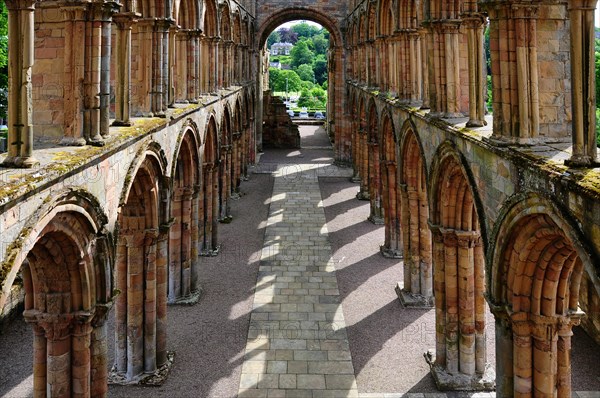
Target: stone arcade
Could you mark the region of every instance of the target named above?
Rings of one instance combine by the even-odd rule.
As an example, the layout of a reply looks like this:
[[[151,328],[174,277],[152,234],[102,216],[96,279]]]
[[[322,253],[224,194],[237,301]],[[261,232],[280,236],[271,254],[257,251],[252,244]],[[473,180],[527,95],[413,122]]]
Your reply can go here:
[[[352,167],[354,181],[359,183],[357,199],[370,201],[370,221],[386,225],[381,255],[404,260],[403,282],[396,289],[405,306],[435,307],[436,343],[430,366],[440,389],[495,389],[498,397],[568,397],[571,393],[571,329],[579,324],[600,343],[600,173],[595,136],[594,0],[481,0],[477,2],[438,0],[351,0],[347,2],[287,0],[59,1],[5,0],[9,10],[9,145],[0,170],[0,315],[7,316],[24,292],[24,317],[33,329],[33,363],[34,396],[106,397],[108,380],[128,385],[167,374],[171,363],[166,328],[167,304],[198,302],[202,288],[198,282],[205,256],[219,256],[218,223],[233,221],[230,207],[262,148],[265,42],[269,33],[283,22],[298,19],[314,20],[330,30],[328,132],[333,142],[337,166]],[[486,354],[486,310],[495,316],[496,346],[495,381]],[[493,113],[486,114],[486,64],[484,56],[484,31],[489,25]],[[116,321],[115,364],[107,363],[106,317],[112,310]]]

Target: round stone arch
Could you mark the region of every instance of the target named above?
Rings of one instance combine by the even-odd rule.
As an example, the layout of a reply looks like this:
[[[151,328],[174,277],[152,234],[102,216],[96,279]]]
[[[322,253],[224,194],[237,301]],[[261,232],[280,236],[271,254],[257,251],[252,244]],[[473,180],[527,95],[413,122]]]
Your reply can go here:
[[[255,45],[259,49],[264,49],[269,34],[278,26],[286,22],[297,20],[309,20],[320,24],[330,32],[330,53],[328,99],[327,114],[327,130],[330,137],[334,137],[334,150],[337,163],[351,165],[352,142],[350,114],[347,105],[348,99],[346,90],[340,89],[346,83],[345,48],[341,27],[342,21],[334,18],[324,13],[308,7],[291,6],[283,8],[267,16],[258,28]],[[258,79],[257,87],[259,98],[257,98],[256,121],[257,143],[259,148],[262,147],[262,124],[263,112],[262,107],[263,79]],[[263,71],[262,57],[258,58],[258,70]]]
[[[569,396],[571,389],[571,365],[570,356],[572,327],[580,324],[584,314],[579,309],[582,296],[590,296],[581,294],[582,281],[584,277],[592,281],[585,288],[592,288],[596,298],[600,295],[598,275],[594,265],[598,263],[598,256],[578,226],[576,219],[558,203],[535,192],[523,192],[514,195],[504,204],[492,233],[488,258],[490,266],[489,300],[496,319],[496,347],[497,391],[502,397],[539,392]]]
[[[69,395],[78,389],[82,394],[90,396],[104,396],[107,391],[106,315],[111,306],[112,292],[112,246],[104,228],[108,220],[96,198],[89,192],[77,189],[67,189],[50,195],[45,202],[27,221],[19,236],[9,249],[6,261],[2,265],[2,269],[11,268],[3,279],[0,297],[0,308],[4,308],[6,298],[19,271],[22,273],[25,293],[25,319],[33,328],[33,350],[34,354],[33,375],[33,385],[34,395]],[[69,377],[57,378],[55,374],[67,372]]]
[[[45,203],[33,213],[25,224],[20,233],[7,250],[7,254],[1,266],[3,273],[1,274],[0,309],[4,307],[11,288],[23,262],[44,229],[54,218],[58,214],[67,212],[80,215],[82,219],[85,219],[94,233],[105,235],[104,228],[108,222],[108,218],[95,196],[85,190],[69,189],[61,192],[52,194]],[[101,282],[104,300],[110,300],[111,290],[111,275],[110,264],[107,264],[107,268],[103,270],[98,270],[104,282]]]
[[[262,48],[265,44],[270,33],[276,28],[283,23],[295,20],[307,20],[321,24],[324,27],[330,32],[330,37],[333,37],[333,42],[330,46],[343,46],[343,38],[339,26],[339,22],[322,13],[307,7],[290,7],[284,9],[269,16],[261,25],[258,30],[256,37],[258,41],[256,44],[257,48]]]

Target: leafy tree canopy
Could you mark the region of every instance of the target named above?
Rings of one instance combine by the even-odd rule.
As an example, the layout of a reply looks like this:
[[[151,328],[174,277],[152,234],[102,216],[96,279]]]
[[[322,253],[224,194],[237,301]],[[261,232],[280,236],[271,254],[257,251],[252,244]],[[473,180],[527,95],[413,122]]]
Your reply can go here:
[[[321,33],[311,38],[313,45],[315,53],[319,55],[326,55],[329,47],[329,40],[325,38],[325,36]]]
[[[306,64],[301,64],[296,70],[297,73],[301,79],[301,80],[306,81],[314,82],[315,78],[315,73],[314,73],[312,65]]]
[[[314,25],[309,24],[305,22],[291,26],[291,30],[296,33],[299,39],[304,38],[309,39],[317,35],[321,32],[321,29]]]
[[[322,85],[328,78],[328,64],[327,60],[324,55],[317,55],[313,63],[313,69],[315,77],[316,82]]]
[[[296,68],[303,64],[312,64],[314,53],[310,50],[306,41],[302,40],[303,41],[298,41],[291,51],[290,54],[292,58],[292,67]]]
[[[281,36],[279,32],[277,31],[273,31],[269,36],[267,40],[267,48],[271,49],[272,44],[279,42],[281,42]]]
[[[281,28],[276,31],[279,33],[281,42],[286,42],[294,44],[298,41],[298,37],[297,33],[296,33],[291,30],[287,28]]]
[[[287,91],[299,91],[302,87],[302,81],[296,72],[292,70],[281,70],[274,68],[269,68],[269,85],[273,91],[286,91],[286,78],[287,80]]]

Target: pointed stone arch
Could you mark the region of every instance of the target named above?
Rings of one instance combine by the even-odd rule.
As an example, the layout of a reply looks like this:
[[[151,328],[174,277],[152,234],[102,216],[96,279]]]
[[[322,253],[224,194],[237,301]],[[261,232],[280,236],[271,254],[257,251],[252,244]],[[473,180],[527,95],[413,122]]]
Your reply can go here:
[[[357,161],[359,170],[360,182],[360,188],[357,194],[357,199],[362,200],[369,200],[369,151],[367,125],[367,114],[366,97],[359,92],[358,95],[358,113],[359,118],[357,135],[358,135],[358,157]]]
[[[408,119],[404,125],[401,134],[399,151],[400,155],[399,189],[401,193],[402,209],[401,221],[404,247],[404,283],[403,288],[399,295],[405,306],[433,306],[433,282],[432,247],[431,234],[428,226],[429,210],[427,183],[427,172],[424,153],[421,141],[414,123]]]
[[[128,173],[129,185],[124,187],[117,222],[118,235],[115,274],[115,284],[119,294],[116,299],[115,324],[117,338],[114,371],[111,377],[113,382],[130,384],[141,382],[149,375],[160,370],[167,371],[171,361],[168,357],[166,346],[167,269],[169,225],[166,221],[168,189],[164,176],[166,160],[158,144],[151,142],[142,147],[135,162],[131,166]]]
[[[581,281],[584,274],[594,282],[594,293],[598,297],[598,279],[594,265],[598,261],[594,253],[585,244],[586,240],[574,221],[556,204],[532,192],[525,192],[510,199],[501,212],[499,222],[493,233],[493,247],[489,255],[491,262],[491,281],[490,296],[496,318],[498,390],[504,396],[530,396],[537,394],[563,397],[571,394],[571,368],[570,355],[572,327],[579,324],[584,315],[579,306]]]
[[[400,219],[401,211],[400,192],[398,182],[398,148],[392,115],[389,109],[385,108],[382,113],[381,122],[381,176],[382,206],[385,228],[384,244],[380,248],[381,252],[385,257],[394,258],[403,258],[403,246]]]
[[[432,366],[432,372],[439,388],[444,389],[451,387],[455,389],[457,384],[464,388],[493,388],[494,382],[493,377],[487,373],[485,316],[486,312],[485,291],[485,263],[484,248],[485,236],[481,235],[485,228],[479,198],[465,159],[450,141],[446,141],[438,148],[431,167],[429,192],[430,198],[430,227],[433,237],[433,245],[432,249],[434,273],[434,287],[436,314],[436,359]]]
[[[233,123],[232,112],[228,104],[226,104],[223,112],[222,121],[220,127],[220,141],[219,180],[219,221],[223,223],[227,223],[231,222],[232,218],[230,211],[230,202],[232,190],[233,166],[234,168],[233,155]]]
[[[197,302],[200,296],[199,275],[198,247],[199,243],[199,215],[201,186],[200,181],[200,162],[198,130],[193,123],[187,123],[182,130],[178,139],[178,148],[174,155],[173,165],[170,216],[173,223],[170,229],[169,238],[168,302],[172,304],[179,303],[189,304]]]
[[[201,228],[202,232],[201,243],[202,241],[202,256],[212,256],[217,255],[219,250],[218,239],[219,197],[219,154],[218,129],[215,116],[214,114],[210,114],[205,128],[202,173],[203,178],[202,187],[202,199],[199,212],[203,221]]]
[[[382,205],[381,188],[381,169],[380,138],[379,125],[380,127],[379,114],[375,101],[372,98],[368,103],[367,113],[368,165],[368,184],[370,204],[370,211],[369,220],[375,224],[380,225],[384,224]]]

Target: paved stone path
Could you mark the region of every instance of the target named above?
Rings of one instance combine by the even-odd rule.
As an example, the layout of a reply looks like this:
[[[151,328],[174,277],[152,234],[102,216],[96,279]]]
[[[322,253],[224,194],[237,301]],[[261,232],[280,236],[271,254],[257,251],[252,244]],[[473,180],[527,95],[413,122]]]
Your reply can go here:
[[[324,212],[317,177],[324,170],[319,165],[299,164],[278,167],[276,171],[252,314],[238,397],[336,397],[358,397],[358,394],[341,305]],[[335,169],[328,168],[326,174],[331,176]]]
[[[275,179],[264,240],[238,396],[242,398],[341,398],[346,397],[369,398],[494,398],[496,393],[441,393],[359,393],[354,372],[335,270],[318,179],[322,176],[348,177],[351,170],[320,164],[289,164],[277,166],[273,172]],[[599,398],[598,392],[573,392],[573,398]]]

